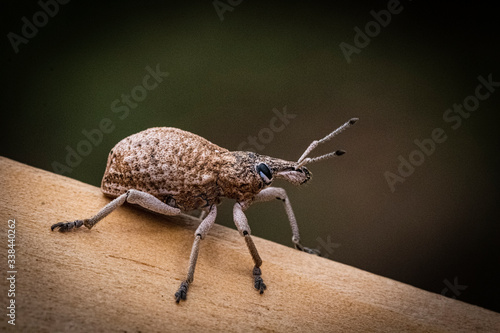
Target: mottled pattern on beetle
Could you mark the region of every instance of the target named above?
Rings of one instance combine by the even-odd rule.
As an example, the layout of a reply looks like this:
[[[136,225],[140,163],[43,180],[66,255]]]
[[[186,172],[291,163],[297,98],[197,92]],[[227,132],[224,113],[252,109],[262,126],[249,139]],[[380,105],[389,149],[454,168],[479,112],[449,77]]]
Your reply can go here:
[[[119,142],[111,151],[108,157],[107,167],[101,185],[102,190],[107,196],[115,197],[131,189],[135,189],[149,193],[171,206],[177,207],[184,211],[189,211],[220,203],[221,190],[216,184],[218,175],[225,160],[224,155],[231,154],[228,150],[220,147],[197,135],[174,128],[151,128],[130,136]]]

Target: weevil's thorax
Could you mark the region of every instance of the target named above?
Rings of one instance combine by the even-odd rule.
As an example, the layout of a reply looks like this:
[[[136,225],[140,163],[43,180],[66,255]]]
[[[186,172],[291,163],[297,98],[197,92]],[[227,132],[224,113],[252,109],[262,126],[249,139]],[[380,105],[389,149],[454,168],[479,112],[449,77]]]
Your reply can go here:
[[[275,179],[284,179],[296,185],[300,185],[311,179],[312,175],[305,167],[298,168],[297,163],[267,156],[251,152],[239,151],[225,153],[226,159],[222,167],[221,166],[217,184],[221,187],[221,191],[225,197],[232,198],[240,202],[249,202],[263,189],[271,185]]]
[[[240,202],[251,200],[265,186],[255,170],[255,161],[258,155],[251,152],[240,152],[238,151],[225,154],[225,162],[220,169],[217,183],[224,197],[232,198]]]

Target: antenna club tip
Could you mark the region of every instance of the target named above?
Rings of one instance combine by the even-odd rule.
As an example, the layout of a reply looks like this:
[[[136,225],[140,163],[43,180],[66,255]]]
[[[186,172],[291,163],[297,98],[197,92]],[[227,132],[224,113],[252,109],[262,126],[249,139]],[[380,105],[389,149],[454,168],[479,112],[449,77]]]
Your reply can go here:
[[[358,121],[360,119],[358,118],[352,118],[349,120],[349,124],[352,125]]]
[[[335,153],[335,155],[340,156],[346,153],[344,150],[337,150]]]

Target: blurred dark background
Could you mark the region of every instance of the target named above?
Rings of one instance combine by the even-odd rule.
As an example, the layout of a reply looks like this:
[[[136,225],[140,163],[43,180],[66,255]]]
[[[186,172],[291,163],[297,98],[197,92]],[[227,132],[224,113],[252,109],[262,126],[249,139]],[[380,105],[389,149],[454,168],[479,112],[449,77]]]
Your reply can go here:
[[[233,151],[250,136],[265,136],[259,153],[296,161],[310,142],[323,136],[353,116],[361,119],[354,127],[315,151],[315,155],[343,148],[349,153],[341,157],[309,166],[315,177],[304,189],[275,182],[288,190],[306,246],[319,248],[328,258],[434,292],[500,312],[500,251],[498,151],[499,135],[496,123],[500,99],[500,88],[493,92],[455,129],[442,118],[445,111],[475,93],[479,75],[500,83],[499,19],[496,8],[472,1],[441,4],[402,0],[385,28],[371,24],[370,43],[351,55],[349,64],[339,45],[343,42],[355,46],[355,26],[364,31],[366,24],[375,19],[370,12],[385,10],[395,1],[284,2],[280,4],[249,1],[218,1],[219,14],[213,2],[159,1],[72,2],[49,7],[53,17],[37,13],[43,10],[39,2],[2,1],[1,91],[2,125],[1,155],[49,171],[66,164],[67,148],[88,150],[77,165],[63,174],[99,187],[109,150],[124,137],[150,127],[173,126],[195,133]],[[254,235],[291,246],[291,230],[280,202],[255,205],[247,213]],[[384,173],[398,174],[399,155],[408,160],[411,154],[420,164],[404,182],[396,182],[392,192]],[[414,140],[429,139],[435,128],[442,128],[448,138],[420,162]],[[170,74],[145,96],[140,96],[146,66],[157,67]],[[113,130],[103,135],[101,142],[84,147],[82,131],[96,129],[105,117],[112,122]],[[278,110],[297,116],[270,139],[263,134]],[[233,228],[231,202],[223,202],[217,222]],[[121,95],[134,93],[138,100],[128,111],[113,112],[113,107],[124,106]],[[40,25],[36,34],[27,27],[23,33],[34,35],[20,42],[26,20]],[[17,42],[17,54],[9,37]]]

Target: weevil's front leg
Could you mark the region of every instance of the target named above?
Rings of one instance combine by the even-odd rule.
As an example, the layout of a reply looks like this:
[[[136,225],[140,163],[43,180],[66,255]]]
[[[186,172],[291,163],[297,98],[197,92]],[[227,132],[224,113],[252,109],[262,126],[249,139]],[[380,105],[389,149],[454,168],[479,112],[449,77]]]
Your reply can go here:
[[[189,262],[188,273],[185,281],[182,282],[178,290],[175,294],[176,302],[178,303],[182,300],[186,300],[187,293],[189,286],[189,284],[193,282],[194,277],[194,273],[199,251],[199,246],[200,240],[204,239],[213,225],[215,221],[217,213],[217,209],[216,205],[213,205],[210,210],[208,214],[200,224],[195,233],[195,239],[193,244]]]
[[[292,241],[296,249],[312,254],[319,255],[321,254],[318,250],[305,247],[300,244],[300,238],[298,226],[296,219],[294,214],[288,197],[285,190],[282,188],[274,187],[270,187],[263,190],[256,195],[254,202],[266,202],[278,199],[282,201],[291,226],[292,232]]]
[[[68,231],[82,226],[83,225],[90,229],[101,220],[126,202],[139,205],[149,210],[165,215],[177,215],[181,213],[180,209],[169,206],[150,194],[140,191],[131,189],[116,198],[104,207],[94,216],[88,219],[81,220],[77,220],[70,222],[60,222],[52,225],[51,230],[53,231],[57,229],[62,232]]]
[[[262,261],[260,257],[253,241],[250,235],[251,231],[246,217],[244,213],[241,205],[237,202],[234,206],[233,211],[233,217],[237,228],[241,235],[245,237],[245,240],[255,265],[253,270],[254,282],[254,287],[262,294],[266,288],[266,287],[261,276],[261,271],[260,266],[262,265]]]

